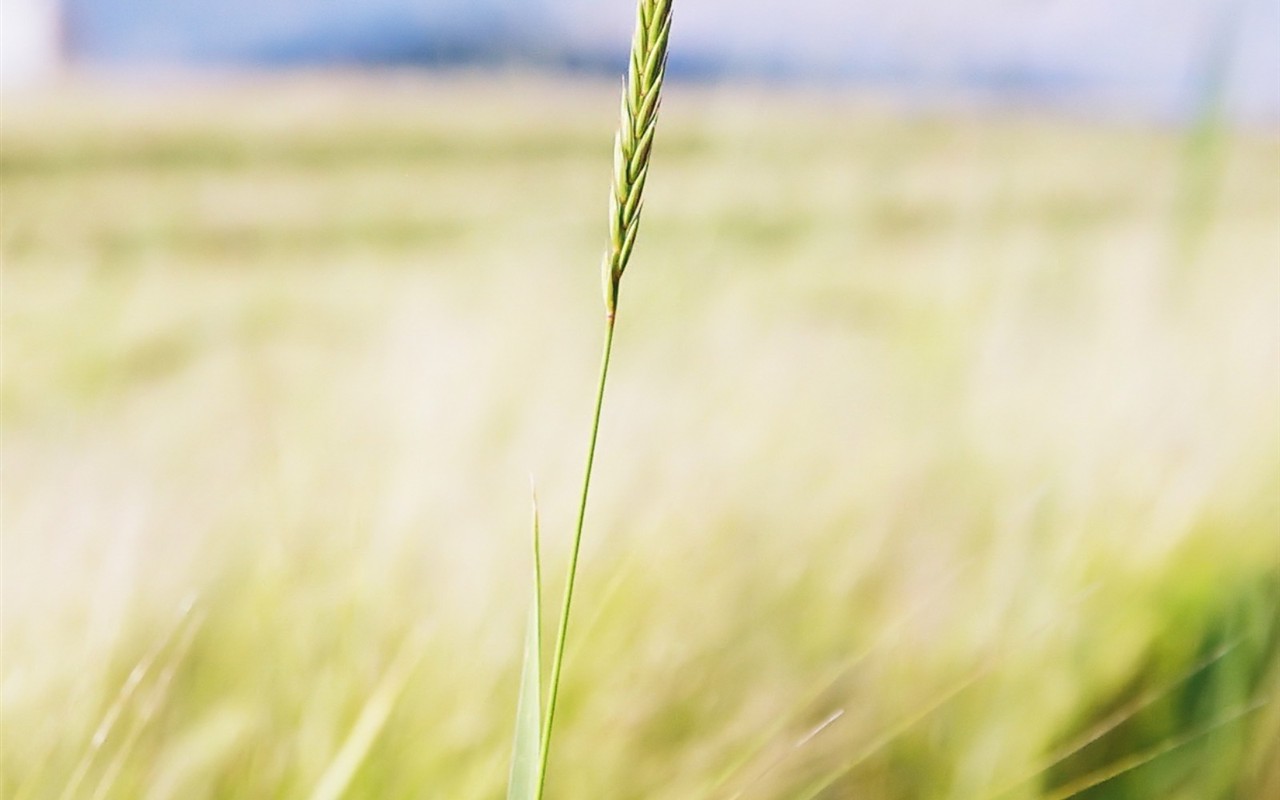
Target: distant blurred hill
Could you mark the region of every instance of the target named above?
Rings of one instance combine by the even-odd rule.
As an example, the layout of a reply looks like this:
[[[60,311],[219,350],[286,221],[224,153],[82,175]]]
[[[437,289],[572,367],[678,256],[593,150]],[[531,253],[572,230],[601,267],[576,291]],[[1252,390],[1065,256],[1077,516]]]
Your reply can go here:
[[[859,83],[928,94],[966,92],[1017,102],[1068,104],[1088,110],[1186,117],[1216,99],[1236,118],[1280,121],[1280,0],[790,0],[786,3],[745,3],[732,0],[688,0],[678,3],[672,74],[699,79],[742,77],[771,80]],[[305,65],[515,65],[615,73],[622,69],[634,9],[630,0],[222,0],[62,0],[61,23],[66,57],[90,65],[226,65],[275,67]]]

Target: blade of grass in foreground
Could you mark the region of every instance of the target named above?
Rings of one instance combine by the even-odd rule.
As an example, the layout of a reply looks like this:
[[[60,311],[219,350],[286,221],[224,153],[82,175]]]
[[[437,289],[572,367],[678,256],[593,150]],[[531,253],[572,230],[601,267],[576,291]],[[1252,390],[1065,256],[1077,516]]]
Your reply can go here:
[[[537,795],[539,752],[541,740],[541,580],[539,514],[535,492],[533,500],[533,591],[527,623],[519,695],[517,703],[516,726],[507,795],[508,800],[529,800]]]

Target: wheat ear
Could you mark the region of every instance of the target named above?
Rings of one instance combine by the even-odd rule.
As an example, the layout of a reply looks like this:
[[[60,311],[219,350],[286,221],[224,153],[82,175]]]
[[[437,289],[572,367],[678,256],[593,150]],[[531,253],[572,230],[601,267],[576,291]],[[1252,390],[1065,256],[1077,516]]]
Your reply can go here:
[[[637,235],[643,202],[643,193],[648,171],[666,66],[671,18],[671,0],[641,0],[638,5],[636,27],[631,52],[627,81],[623,94],[619,128],[615,137],[613,182],[610,197],[610,246],[604,260],[603,271],[606,309],[610,316],[615,313],[620,282],[629,260]]]

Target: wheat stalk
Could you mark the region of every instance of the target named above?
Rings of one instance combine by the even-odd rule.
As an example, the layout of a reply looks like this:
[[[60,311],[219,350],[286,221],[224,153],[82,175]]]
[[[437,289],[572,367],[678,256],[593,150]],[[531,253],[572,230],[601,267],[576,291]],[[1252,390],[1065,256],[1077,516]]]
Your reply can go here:
[[[619,128],[615,137],[613,179],[610,200],[609,246],[603,261],[604,294],[606,313],[604,341],[583,481],[548,686],[546,710],[541,732],[535,798],[543,796],[583,529],[614,332],[620,283],[636,240],[667,59],[668,43],[672,15],[671,0],[639,0]]]

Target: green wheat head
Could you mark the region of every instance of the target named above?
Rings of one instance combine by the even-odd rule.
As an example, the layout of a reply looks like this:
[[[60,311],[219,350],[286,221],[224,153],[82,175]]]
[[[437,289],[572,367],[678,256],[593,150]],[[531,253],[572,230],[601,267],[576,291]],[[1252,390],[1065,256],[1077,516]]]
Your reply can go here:
[[[631,52],[627,82],[622,101],[620,125],[615,139],[613,184],[610,199],[610,246],[603,263],[603,274],[606,309],[611,317],[615,312],[619,285],[636,239],[641,213],[643,191],[647,175],[667,57],[671,17],[671,0],[639,0],[637,22]]]

